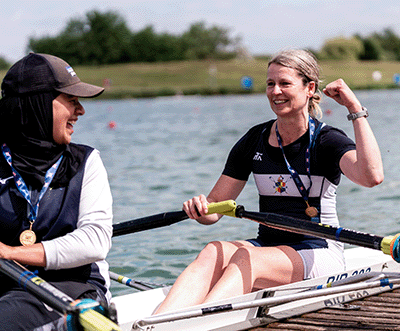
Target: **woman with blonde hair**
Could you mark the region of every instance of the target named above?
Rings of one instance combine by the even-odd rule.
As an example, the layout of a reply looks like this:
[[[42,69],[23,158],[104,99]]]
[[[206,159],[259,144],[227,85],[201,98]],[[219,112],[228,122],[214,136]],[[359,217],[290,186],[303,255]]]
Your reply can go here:
[[[336,209],[336,190],[342,173],[352,181],[362,186],[371,187],[383,181],[383,168],[378,145],[367,120],[368,112],[341,78],[329,84],[323,89],[323,93],[348,109],[347,119],[353,122],[355,144],[342,130],[320,123],[319,67],[315,58],[310,52],[303,50],[285,50],[274,56],[268,64],[266,93],[272,110],[277,115],[275,119],[254,126],[232,148],[221,176],[208,196],[201,195],[184,202],[183,207],[189,217],[203,224],[212,224],[218,221],[222,215],[206,215],[208,203],[237,198],[252,172],[259,194],[259,208],[261,212],[271,212],[339,227]],[[337,242],[288,232],[260,225],[257,238],[230,242],[218,241],[209,243],[179,277],[164,301],[157,310],[156,314],[168,311],[244,294],[259,288],[265,288],[289,283],[344,270],[343,244]]]

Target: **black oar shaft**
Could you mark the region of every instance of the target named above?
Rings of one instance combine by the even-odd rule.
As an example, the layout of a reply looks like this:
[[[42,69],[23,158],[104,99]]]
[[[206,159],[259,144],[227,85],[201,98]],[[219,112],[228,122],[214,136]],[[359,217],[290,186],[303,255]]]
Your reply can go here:
[[[182,211],[175,211],[162,213],[129,221],[118,223],[113,225],[113,237],[118,236],[161,227],[171,225],[173,224],[189,218],[185,212],[181,210]],[[228,215],[233,217],[235,212],[236,206],[236,202],[233,200],[220,201],[222,202],[210,203],[208,206],[208,214],[218,213]]]
[[[1,272],[17,282],[23,288],[27,291],[33,294],[42,301],[54,309],[62,315],[74,311],[78,308],[69,305],[73,300],[65,294],[35,275],[15,262],[10,260],[0,259],[0,266]]]
[[[97,331],[121,331],[120,327],[111,320],[93,309],[98,305],[93,299],[94,303],[81,310],[78,304],[71,298],[67,295],[31,272],[16,262],[11,260],[0,259],[0,272],[16,282],[21,287],[52,308],[62,316],[68,314],[67,322],[68,326],[68,330],[74,330],[80,327],[84,330]]]
[[[113,237],[137,232],[151,229],[170,225],[179,222],[188,218],[187,214],[183,211],[176,211],[170,212],[162,213],[129,221],[118,223],[113,225]]]
[[[305,235],[309,235],[339,241],[345,243],[361,246],[372,249],[381,250],[381,244],[384,237],[342,228],[295,218],[272,213],[265,213],[246,211],[242,206],[238,206],[236,212],[237,217],[246,218],[271,227],[296,233]]]

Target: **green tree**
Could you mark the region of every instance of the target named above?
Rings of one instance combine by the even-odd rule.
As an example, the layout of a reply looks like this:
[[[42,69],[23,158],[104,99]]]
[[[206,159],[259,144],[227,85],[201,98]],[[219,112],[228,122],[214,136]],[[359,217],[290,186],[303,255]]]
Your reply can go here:
[[[364,49],[362,53],[360,54],[359,59],[362,60],[372,60],[376,61],[381,60],[384,58],[384,52],[379,42],[376,38],[372,37],[370,37],[363,39],[359,39],[362,41]]]
[[[87,14],[87,30],[84,35],[84,40],[87,45],[88,52],[86,54],[88,62],[92,62],[100,64],[111,63],[126,62],[129,60],[128,51],[129,44],[132,34],[126,25],[125,21],[116,14],[117,13],[109,12],[104,14],[94,11]]]
[[[387,28],[381,34],[379,33],[374,33],[371,38],[375,38],[378,41],[385,53],[385,57],[390,60],[400,60],[400,39],[391,29]]]
[[[0,56],[0,70],[2,70],[10,68],[11,65],[10,64],[3,56]]]
[[[222,28],[215,26],[207,29],[204,22],[199,22],[191,25],[189,30],[182,35],[182,39],[184,50],[184,56],[188,59],[204,59],[210,57],[217,57],[226,52],[226,47],[232,43],[228,36],[229,29]]]
[[[361,40],[355,37],[350,38],[338,37],[339,38],[328,39],[324,44],[319,54],[319,58],[322,59],[348,60],[354,60],[358,59],[365,49]]]
[[[229,30],[215,26],[207,29],[204,22],[192,24],[189,30],[181,35],[157,34],[151,25],[135,33],[131,32],[122,18],[114,12],[101,13],[97,11],[91,11],[82,19],[74,19],[69,21],[65,29],[57,37],[30,38],[28,47],[34,52],[49,53],[61,57],[71,64],[108,64],[126,62],[149,62],[191,59],[224,58],[234,53],[228,51],[229,46],[235,45],[235,41],[230,40],[228,36]]]
[[[130,45],[130,50],[131,58],[133,62],[153,62],[157,61],[157,55],[159,46],[159,42],[158,37],[153,28],[153,26],[147,26],[142,30],[133,35]]]
[[[85,22],[81,20],[74,19],[69,21],[66,27],[58,37],[47,37],[36,39],[31,38],[29,42],[29,46],[32,51],[40,53],[47,53],[52,54],[64,59],[69,63],[73,65],[80,64],[87,64],[87,58],[85,55],[87,51],[87,44],[84,39],[85,31],[86,27]]]
[[[171,61],[182,60],[184,59],[183,48],[183,44],[182,39],[178,36],[172,35],[165,33],[160,35],[158,40],[159,44],[157,54],[157,61]]]
[[[125,22],[118,14],[111,12],[101,13],[97,11],[90,11],[83,20],[76,19],[69,21],[66,27],[57,38],[47,37],[39,39],[30,38],[29,47],[35,52],[51,53],[64,59],[71,64],[100,64],[126,62],[130,60],[129,53],[129,45],[132,35]]]

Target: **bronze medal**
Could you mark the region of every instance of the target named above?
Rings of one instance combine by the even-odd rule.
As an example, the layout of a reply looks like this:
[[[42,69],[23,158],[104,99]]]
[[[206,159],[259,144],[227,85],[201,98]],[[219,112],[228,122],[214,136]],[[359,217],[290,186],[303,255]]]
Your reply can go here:
[[[317,217],[319,213],[316,207],[310,206],[308,202],[309,201],[306,201],[307,207],[305,211],[306,215],[310,217],[310,218]]]
[[[311,207],[307,207],[305,211],[306,215],[310,217],[311,218],[318,216],[318,211],[315,207],[309,206]]]
[[[31,230],[24,230],[20,235],[20,241],[23,246],[29,246],[33,245],[36,241],[36,237],[35,233]]]

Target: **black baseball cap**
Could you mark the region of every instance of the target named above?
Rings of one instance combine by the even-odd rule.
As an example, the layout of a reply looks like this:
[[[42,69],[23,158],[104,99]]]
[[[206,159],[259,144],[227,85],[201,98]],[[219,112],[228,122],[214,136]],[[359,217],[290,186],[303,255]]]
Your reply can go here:
[[[79,97],[88,98],[95,97],[101,94],[104,90],[104,88],[83,82],[79,79],[72,67],[65,61],[55,56],[47,54],[31,53],[26,56],[14,64],[9,70],[5,76],[1,85],[2,93],[2,97],[32,93],[39,93],[56,91]]]

